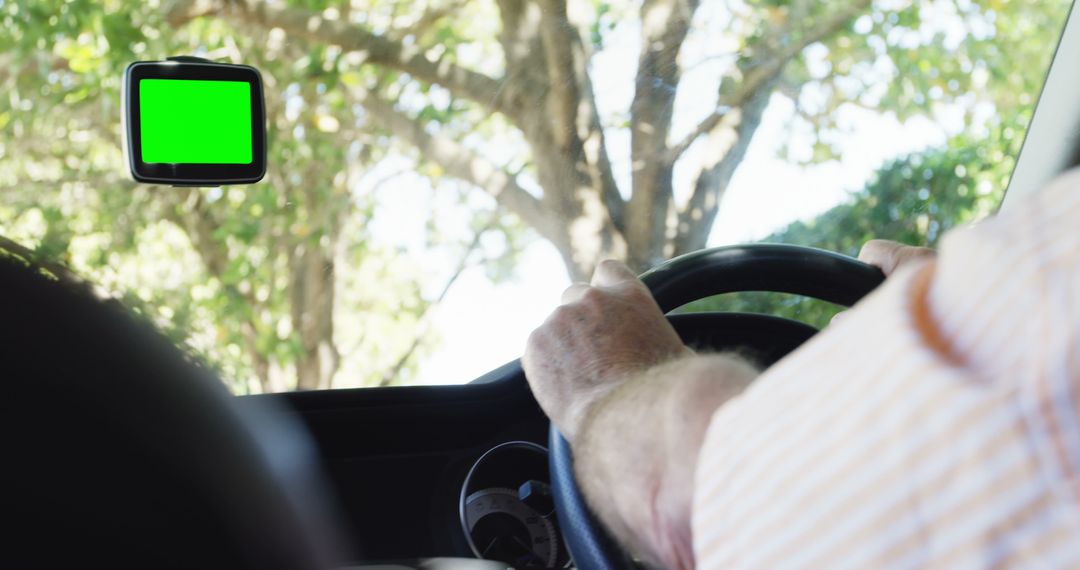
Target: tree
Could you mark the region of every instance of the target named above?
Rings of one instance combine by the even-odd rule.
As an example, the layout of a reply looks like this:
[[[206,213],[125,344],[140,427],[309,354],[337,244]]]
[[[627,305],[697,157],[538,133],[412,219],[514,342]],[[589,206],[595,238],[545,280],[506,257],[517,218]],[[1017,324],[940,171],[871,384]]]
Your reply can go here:
[[[894,2],[752,1],[741,7],[713,7],[706,16],[697,0],[643,0],[636,11],[640,50],[628,120],[631,143],[630,187],[620,189],[608,152],[608,132],[598,107],[590,66],[615,13],[631,13],[630,6],[609,2],[569,2],[565,0],[497,0],[493,5],[433,1],[398,18],[392,2],[385,18],[310,2],[284,4],[256,1],[179,0],[170,5],[167,18],[174,27],[210,17],[284,32],[288,40],[335,47],[365,66],[400,73],[429,86],[439,86],[473,112],[458,114],[465,127],[435,125],[400,103],[374,80],[357,83],[350,92],[367,109],[371,123],[408,142],[449,174],[483,189],[557,247],[573,280],[585,280],[601,257],[625,258],[638,269],[704,246],[729,183],[754,136],[767,105],[776,92],[792,97],[819,137],[817,156],[827,157],[829,133],[836,129],[834,109],[845,103],[886,108],[901,117],[931,112],[944,103],[965,103],[971,120],[977,103],[1006,104],[1027,92],[1029,76],[1022,70],[1049,56],[1046,46],[1005,45],[1035,32],[1033,25],[1060,23],[1067,10],[1067,2],[1039,3]],[[716,34],[736,45],[706,57],[728,59],[712,110],[686,134],[673,133],[675,102],[687,65],[682,48],[692,34]],[[529,192],[521,175],[489,160],[462,135],[477,131],[494,114],[527,143],[526,172],[542,191]],[[496,18],[501,24],[497,38],[464,35],[455,29],[463,18]],[[460,46],[469,44],[492,50],[500,61],[488,71],[465,65]],[[700,146],[687,188],[675,188],[675,172],[689,149]]]
[[[241,392],[326,387],[343,374],[372,385],[398,381],[424,350],[425,339],[414,334],[463,268],[495,256],[504,275],[527,227],[558,248],[570,277],[584,280],[601,257],[622,257],[641,269],[666,257],[704,246],[726,191],[771,100],[786,96],[797,103],[792,129],[810,129],[813,147],[786,149],[811,161],[829,160],[840,124],[834,111],[852,105],[887,110],[901,119],[958,108],[971,128],[1024,129],[1013,117],[1032,102],[1051,51],[1044,39],[1063,22],[1068,2],[1018,2],[753,0],[745,3],[701,3],[695,0],[643,0],[637,3],[584,0],[411,1],[397,0],[177,0],[166,2],[0,2],[0,128],[0,233],[30,245],[38,259],[70,267],[116,295],[221,368]],[[270,121],[271,174],[258,186],[204,190],[135,186],[125,179],[120,155],[119,90],[123,68],[131,61],[180,54],[253,64],[264,72]],[[407,169],[479,206],[465,230],[441,239],[440,216],[433,211],[427,241],[456,255],[433,288],[429,273],[396,250],[372,241],[365,221],[379,217],[384,189]],[[625,109],[606,109],[604,85],[595,84],[597,57],[620,35],[633,34],[638,44],[631,102]],[[676,102],[703,68],[717,81],[702,116],[687,117]],[[611,148],[626,134],[630,160],[613,160]],[[500,235],[496,248],[480,237]]]

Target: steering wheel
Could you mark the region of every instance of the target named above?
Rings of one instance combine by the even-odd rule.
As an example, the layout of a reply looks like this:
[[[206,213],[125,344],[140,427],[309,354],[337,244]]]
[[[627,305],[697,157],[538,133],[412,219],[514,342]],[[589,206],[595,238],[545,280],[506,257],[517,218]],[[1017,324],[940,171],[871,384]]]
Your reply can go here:
[[[768,291],[803,295],[850,307],[885,280],[880,270],[849,257],[823,250],[791,245],[755,244],[707,249],[673,259],[643,274],[641,278],[665,313],[695,300],[723,293],[746,291]],[[608,533],[587,506],[574,477],[572,454],[568,444],[552,423],[549,433],[549,463],[552,491],[558,520],[569,550],[578,568],[589,570],[618,570],[636,568],[635,564]],[[766,365],[771,365],[815,334],[815,328],[797,321],[766,315],[731,313],[698,313],[668,317],[685,342],[718,349],[740,347],[749,348]]]

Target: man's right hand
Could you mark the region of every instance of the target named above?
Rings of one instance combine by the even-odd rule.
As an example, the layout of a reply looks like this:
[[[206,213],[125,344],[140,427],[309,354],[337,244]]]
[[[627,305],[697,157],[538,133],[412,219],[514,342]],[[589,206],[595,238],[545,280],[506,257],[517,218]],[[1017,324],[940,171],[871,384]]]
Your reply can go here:
[[[923,259],[936,257],[936,251],[930,248],[915,246],[911,246],[894,241],[881,239],[874,239],[866,242],[861,249],[858,256],[860,261],[879,268],[888,277],[895,273],[898,269],[915,261]],[[833,316],[832,323],[837,323],[847,312],[843,311]]]
[[[924,247],[911,246],[889,240],[876,239],[866,242],[860,251],[858,259],[863,262],[880,268],[887,277],[891,275],[901,267],[917,260],[936,257],[936,250]]]

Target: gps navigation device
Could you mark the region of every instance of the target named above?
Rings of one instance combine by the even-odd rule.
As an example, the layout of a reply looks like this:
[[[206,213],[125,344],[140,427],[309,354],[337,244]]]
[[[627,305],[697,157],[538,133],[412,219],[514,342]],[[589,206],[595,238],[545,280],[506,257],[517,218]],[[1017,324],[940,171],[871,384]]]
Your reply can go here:
[[[163,61],[133,63],[125,70],[123,100],[126,141],[125,149],[133,178],[139,182],[185,186],[211,186],[254,183],[262,179],[266,170],[266,129],[264,99],[261,77],[255,68],[243,65],[220,64],[191,57],[178,57]]]

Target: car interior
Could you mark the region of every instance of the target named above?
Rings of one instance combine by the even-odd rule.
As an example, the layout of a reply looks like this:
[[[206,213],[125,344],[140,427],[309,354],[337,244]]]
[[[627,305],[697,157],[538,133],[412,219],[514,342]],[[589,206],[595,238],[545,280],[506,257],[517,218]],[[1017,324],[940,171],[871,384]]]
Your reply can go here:
[[[161,567],[298,568],[634,568],[637,563],[609,538],[588,508],[575,484],[570,450],[533,399],[519,361],[510,362],[462,385],[316,390],[244,396],[229,395],[211,371],[186,356],[114,301],[100,301],[88,287],[17,259],[0,257],[0,356],[6,385],[0,406],[7,455],[1,477],[5,518],[19,523],[7,534],[0,565],[21,568],[95,565]],[[666,313],[700,298],[736,291],[790,292],[852,307],[884,279],[880,271],[840,254],[791,245],[750,244],[702,250],[665,262],[641,276]],[[1080,162],[1080,82],[1072,66],[1080,56],[1080,15],[1069,16],[1001,208],[1013,208],[1055,176]],[[669,316],[688,345],[711,350],[739,350],[768,367],[819,331],[806,324],[781,317],[734,313],[698,313]]]

